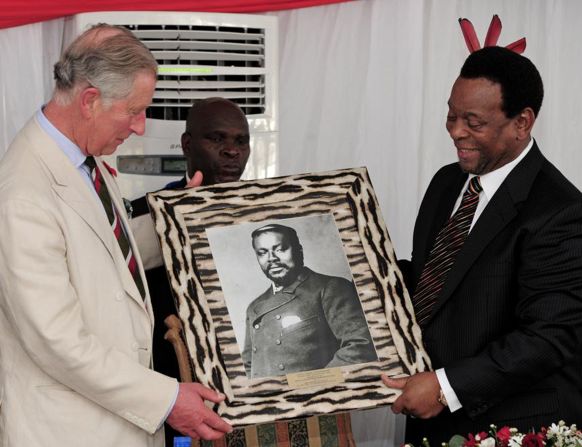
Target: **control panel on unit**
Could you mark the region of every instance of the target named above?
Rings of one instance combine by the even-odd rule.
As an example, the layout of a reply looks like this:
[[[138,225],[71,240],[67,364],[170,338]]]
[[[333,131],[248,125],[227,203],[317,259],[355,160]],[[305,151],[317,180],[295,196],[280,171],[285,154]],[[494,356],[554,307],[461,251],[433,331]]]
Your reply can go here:
[[[186,172],[187,166],[186,157],[179,155],[170,155],[166,156],[152,155],[124,155],[117,158],[117,168],[120,173],[146,175],[164,175],[169,176],[178,175],[182,175]]]

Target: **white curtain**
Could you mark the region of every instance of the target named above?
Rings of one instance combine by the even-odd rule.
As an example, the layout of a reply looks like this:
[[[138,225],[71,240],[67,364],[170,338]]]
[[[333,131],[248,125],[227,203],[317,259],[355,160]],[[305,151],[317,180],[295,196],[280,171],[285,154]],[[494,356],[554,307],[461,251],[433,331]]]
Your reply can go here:
[[[413,224],[422,195],[433,173],[441,166],[456,158],[444,125],[450,88],[468,52],[457,21],[459,17],[470,18],[482,43],[493,13],[498,14],[504,25],[498,44],[506,45],[524,36],[528,39],[525,55],[536,64],[545,82],[546,96],[534,133],[542,151],[577,187],[582,188],[582,151],[577,148],[582,139],[580,74],[582,70],[582,2],[575,0],[358,0],[353,2],[273,13],[280,18],[280,118],[279,173],[288,174],[361,166],[367,166],[398,256],[409,258]],[[50,96],[53,64],[61,48],[62,19],[0,31],[0,154],[31,114]],[[371,447],[399,445],[402,441],[403,420],[394,418],[387,409],[353,413],[353,425],[359,444]]]
[[[582,70],[582,3],[578,0],[382,0],[360,0],[325,7],[279,12],[281,57],[280,76],[280,173],[285,174],[361,166],[367,166],[398,256],[405,259],[410,255],[413,224],[422,195],[434,172],[444,164],[455,160],[454,148],[445,129],[445,119],[450,89],[468,53],[457,19],[464,16],[472,21],[482,43],[493,14],[498,14],[504,24],[498,44],[506,45],[524,36],[528,39],[525,54],[537,65],[545,84],[546,97],[533,133],[545,155],[561,169],[578,187],[582,187],[582,152],[578,148],[582,135],[580,74]]]
[[[39,107],[50,98],[53,82],[52,67],[59,57],[62,41],[63,19],[0,30],[0,156],[2,156],[16,133]]]

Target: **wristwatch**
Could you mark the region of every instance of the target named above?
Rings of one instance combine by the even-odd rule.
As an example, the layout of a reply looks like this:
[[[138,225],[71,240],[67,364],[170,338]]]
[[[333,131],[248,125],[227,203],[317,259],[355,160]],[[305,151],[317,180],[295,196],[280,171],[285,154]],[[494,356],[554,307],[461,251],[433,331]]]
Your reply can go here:
[[[439,390],[439,395],[437,399],[438,402],[445,407],[448,407],[448,403],[446,399],[445,395],[442,389]]]

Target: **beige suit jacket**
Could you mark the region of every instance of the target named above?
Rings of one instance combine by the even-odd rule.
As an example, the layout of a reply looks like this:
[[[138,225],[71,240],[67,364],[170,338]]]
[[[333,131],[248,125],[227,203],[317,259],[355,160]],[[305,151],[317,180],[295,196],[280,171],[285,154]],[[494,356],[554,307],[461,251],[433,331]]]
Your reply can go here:
[[[0,408],[0,447],[65,446],[109,446],[138,447],[163,445],[162,430],[158,430],[175,396],[176,381],[151,370],[151,358],[153,317],[149,297],[143,300],[127,267],[100,203],[69,160],[33,118],[17,136],[0,163]],[[125,227],[129,227],[118,189],[106,169],[101,169]],[[145,285],[145,278],[133,236],[128,234]]]

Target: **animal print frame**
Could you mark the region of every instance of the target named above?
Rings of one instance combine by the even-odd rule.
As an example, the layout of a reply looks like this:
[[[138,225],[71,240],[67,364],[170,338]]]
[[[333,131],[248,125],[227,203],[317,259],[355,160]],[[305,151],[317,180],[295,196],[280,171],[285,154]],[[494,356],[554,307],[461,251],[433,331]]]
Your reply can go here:
[[[423,348],[420,330],[415,321],[413,310],[366,167],[327,172],[239,182],[181,190],[163,191],[148,194],[148,200],[180,319],[184,327],[184,335],[190,359],[193,380],[225,394],[225,401],[215,406],[217,413],[234,426],[243,426],[316,415],[376,407],[393,403],[399,392],[382,385],[380,373],[393,377],[410,375],[430,368],[429,359]],[[218,270],[208,234],[217,229],[231,227],[244,235],[245,224],[250,229],[275,222],[299,221],[320,215],[335,223],[373,342],[378,360],[333,368],[256,378],[248,377],[242,360],[242,342],[235,332],[232,321],[241,320],[244,311],[235,295],[239,311],[229,311],[222,285],[231,280],[228,268],[237,266],[231,274],[240,278],[231,289],[241,291],[251,283],[251,269],[261,273],[252,252]],[[250,237],[236,238],[232,244],[223,242],[219,234],[215,237],[227,250],[232,245],[246,246],[252,250]],[[315,248],[320,265],[326,258],[326,251]],[[264,278],[263,290],[269,286],[268,278]]]

